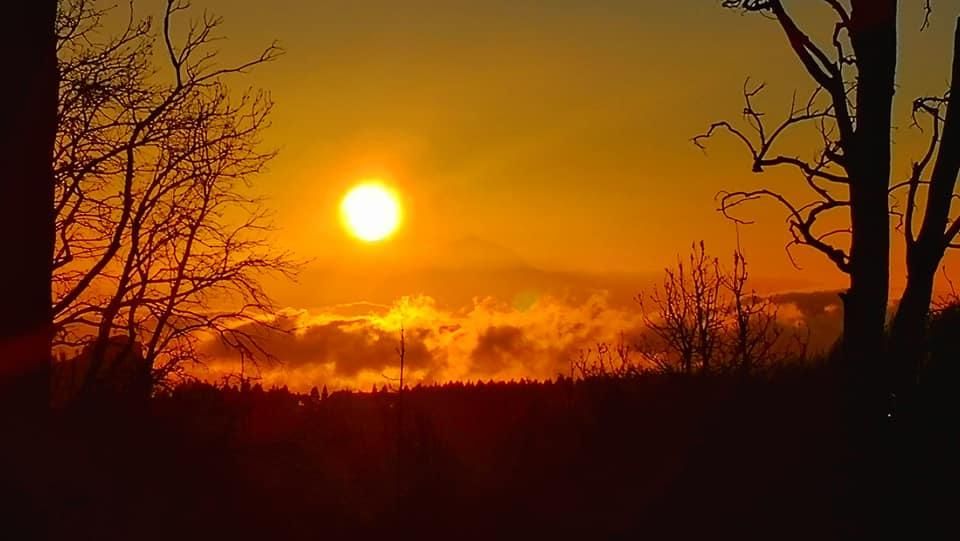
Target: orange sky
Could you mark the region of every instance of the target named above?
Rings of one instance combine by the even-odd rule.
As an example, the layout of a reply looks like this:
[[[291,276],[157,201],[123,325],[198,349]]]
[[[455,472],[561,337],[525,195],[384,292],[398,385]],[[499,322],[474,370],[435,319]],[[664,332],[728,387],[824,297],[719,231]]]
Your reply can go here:
[[[277,38],[287,55],[234,84],[268,88],[278,106],[264,144],[278,147],[281,153],[257,183],[277,212],[276,244],[310,260],[298,283],[270,285],[282,305],[307,310],[360,301],[389,305],[404,295],[426,295],[451,311],[470,305],[470,298],[491,295],[521,308],[549,295],[606,290],[618,307],[642,288],[693,241],[703,239],[715,254],[730,253],[737,237],[734,226],[715,212],[714,194],[723,189],[748,189],[763,184],[803,197],[802,178],[787,170],[751,175],[745,152],[730,140],[714,140],[705,154],[689,142],[715,119],[739,120],[745,78],[768,83],[760,103],[773,118],[787,112],[791,92],[813,89],[774,22],[721,9],[717,0],[642,2],[622,0],[396,0],[275,1],[195,0],[195,7],[225,16],[223,53],[227,59],[246,57]],[[918,94],[941,94],[947,87],[950,40],[960,0],[939,0],[931,29],[920,34],[921,2],[903,2],[901,59],[895,136],[898,174],[904,175],[922,136],[910,127],[909,102]],[[818,254],[802,249],[795,253],[803,271],[793,268],[782,247],[788,239],[781,209],[760,203],[746,211],[758,224],[739,228],[758,285],[767,290],[841,288],[845,278]],[[403,197],[405,224],[394,239],[367,246],[344,234],[336,212],[340,199],[353,183],[375,177],[390,183]],[[833,28],[813,1],[788,1],[800,22],[821,39]],[[818,148],[816,139],[795,138],[785,153],[811,156]],[[901,247],[896,246],[894,281],[902,280]]]
[[[769,83],[765,102],[771,115],[785,111],[791,91],[811,88],[773,22],[720,9],[713,0],[643,3],[620,1],[414,1],[362,0],[311,2],[280,0],[270,3],[209,0],[196,3],[226,17],[224,54],[241,56],[276,37],[288,52],[280,61],[259,70],[249,82],[270,89],[278,106],[267,142],[280,148],[281,154],[259,184],[273,198],[282,230],[279,242],[314,260],[311,270],[328,276],[361,268],[430,267],[459,263],[446,247],[481,240],[492,251],[538,269],[576,271],[656,271],[692,241],[702,238],[722,253],[732,247],[735,229],[713,211],[716,191],[768,183],[790,192],[803,181],[788,171],[752,176],[738,146],[718,140],[705,156],[688,141],[715,119],[739,117],[741,86],[747,76]],[[905,171],[911,139],[908,111],[910,96],[945,90],[952,23],[960,2],[941,1],[930,31],[917,33],[921,11],[904,2],[898,171]],[[374,175],[394,183],[404,196],[408,218],[403,231],[393,242],[370,249],[345,236],[335,215],[338,200],[353,182]],[[758,275],[785,279],[786,285],[839,286],[844,279],[816,254],[798,252],[803,272],[795,271],[781,248],[787,238],[779,209],[759,204],[749,212],[761,225],[741,229],[742,238]],[[798,16],[812,31],[824,29],[820,10],[799,10]],[[816,148],[814,141],[797,141],[795,153],[810,155]],[[814,2],[791,2],[806,9]],[[314,290],[328,286],[306,282]]]

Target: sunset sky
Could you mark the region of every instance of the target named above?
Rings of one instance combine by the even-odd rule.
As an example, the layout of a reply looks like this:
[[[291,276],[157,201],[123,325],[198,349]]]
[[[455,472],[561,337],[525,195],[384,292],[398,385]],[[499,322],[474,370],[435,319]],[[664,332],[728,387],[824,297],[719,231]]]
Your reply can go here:
[[[478,310],[475,298],[491,297],[518,314],[561,302],[571,310],[601,299],[630,320],[630,300],[694,241],[703,239],[714,253],[724,256],[735,247],[737,229],[715,211],[717,191],[768,185],[803,198],[803,179],[788,170],[751,175],[745,151],[730,139],[718,138],[701,152],[689,140],[717,119],[740,120],[744,79],[768,83],[758,103],[774,120],[787,113],[791,92],[813,89],[774,22],[719,8],[719,1],[633,2],[622,0],[422,0],[276,1],[194,0],[194,6],[224,16],[222,52],[226,59],[245,59],[276,38],[287,54],[233,84],[268,88],[277,105],[265,143],[281,153],[257,183],[276,213],[276,244],[309,261],[296,284],[269,284],[279,303],[310,319],[357,302],[389,307],[404,295],[427,300],[438,310],[461,317]],[[941,94],[947,87],[950,40],[960,0],[939,0],[931,28],[921,34],[922,2],[904,2],[896,136],[897,173],[904,176],[923,136],[910,125],[909,102],[920,94]],[[819,255],[801,248],[794,253],[803,270],[794,269],[783,249],[788,236],[780,209],[761,202],[743,212],[758,223],[738,230],[758,287],[770,291],[812,290],[843,287],[844,277]],[[377,178],[396,190],[403,208],[403,223],[395,235],[381,243],[364,243],[343,231],[338,208],[351,186]],[[829,12],[795,0],[795,16],[819,39],[832,30]],[[785,153],[809,157],[817,150],[817,139],[794,138]],[[894,285],[898,288],[903,276],[899,246],[895,247]],[[480,326],[471,340],[475,349],[487,327]]]

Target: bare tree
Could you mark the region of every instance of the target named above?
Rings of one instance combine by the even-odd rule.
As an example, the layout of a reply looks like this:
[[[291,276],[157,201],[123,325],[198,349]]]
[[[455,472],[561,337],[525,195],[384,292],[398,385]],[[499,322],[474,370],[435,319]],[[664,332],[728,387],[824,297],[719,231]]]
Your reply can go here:
[[[706,134],[695,139],[698,144],[721,128],[738,137],[752,153],[754,171],[774,166],[792,166],[804,176],[815,201],[799,205],[770,190],[722,194],[721,210],[726,213],[740,203],[762,197],[773,198],[787,209],[795,243],[817,248],[850,276],[850,288],[844,298],[844,352],[849,359],[865,361],[879,358],[887,296],[889,265],[888,213],[898,217],[898,228],[905,237],[908,282],[890,329],[890,386],[899,394],[907,394],[915,382],[922,359],[935,275],[947,249],[955,247],[960,220],[951,214],[960,163],[960,109],[954,101],[960,74],[960,19],[954,40],[951,88],[941,97],[920,97],[913,102],[914,126],[920,126],[920,116],[928,119],[930,140],[923,155],[914,161],[908,178],[899,182],[891,178],[891,116],[898,49],[896,0],[822,0],[836,16],[831,43],[821,48],[790,18],[782,0],[725,0],[726,7],[769,14],[780,23],[793,50],[817,86],[817,91],[804,108],[792,107],[788,119],[774,129],[766,128],[761,114],[750,101],[759,89],[746,90],[745,116],[754,133],[753,137],[727,123],[715,123]],[[820,154],[811,162],[773,151],[774,144],[789,127],[812,122],[818,126],[824,142]],[[815,227],[818,219],[839,208],[849,212],[849,228],[820,230]],[[933,7],[925,1],[922,30],[928,28]],[[849,250],[836,241],[836,237],[847,237]],[[885,372],[871,368],[875,380]],[[818,105],[817,94],[827,97]],[[895,201],[905,199],[901,209]]]
[[[23,406],[34,411],[47,405],[47,375],[51,351],[51,254],[53,250],[53,180],[51,161],[56,124],[57,75],[55,26],[56,0],[36,0],[28,2],[15,2],[6,7],[7,25],[0,40],[6,58],[4,92],[7,101],[0,126],[0,229],[5,233],[4,260],[0,268],[0,397],[11,401],[10,408],[20,413]]]
[[[749,131],[725,122],[714,123],[706,133],[693,139],[698,145],[719,131],[726,131],[739,139],[751,153],[752,169],[759,173],[770,167],[793,167],[803,177],[814,200],[799,204],[770,189],[722,194],[720,209],[726,214],[744,202],[768,197],[785,207],[794,244],[809,246],[823,253],[843,272],[849,275],[850,286],[844,295],[844,353],[856,365],[870,364],[861,373],[872,379],[883,372],[876,365],[881,358],[889,287],[889,194],[891,171],[891,119],[897,56],[897,0],[821,0],[836,18],[831,41],[826,47],[816,44],[789,14],[783,0],[723,0],[724,7],[766,14],[779,23],[791,48],[818,90],[800,107],[795,102],[785,120],[772,127],[752,102],[762,87],[746,88],[744,115]],[[813,160],[805,160],[779,151],[780,137],[799,125],[817,125],[822,137],[822,149]],[[836,210],[847,211],[849,228],[822,230],[820,219]]]
[[[571,359],[571,378],[575,377],[578,372],[582,378],[599,378],[606,377],[623,378],[636,376],[645,372],[644,365],[633,355],[640,352],[640,348],[626,341],[623,333],[621,332],[618,341],[613,344],[606,342],[597,342],[594,348],[581,349],[576,358]],[[661,365],[655,365],[659,372],[672,372],[675,366],[671,364],[665,363]]]
[[[748,263],[741,250],[734,251],[732,268],[720,277],[730,298],[727,307],[729,312],[730,328],[727,344],[729,351],[726,356],[727,367],[738,372],[748,374],[762,367],[776,363],[791,357],[804,359],[810,332],[804,333],[795,328],[790,333],[779,320],[779,308],[775,302],[768,297],[762,296],[749,287]]]
[[[892,323],[890,348],[892,358],[896,364],[896,393],[907,396],[916,381],[925,349],[925,335],[929,319],[935,277],[947,249],[958,247],[957,236],[960,231],[960,217],[951,215],[960,164],[960,95],[960,21],[958,18],[954,41],[951,87],[943,97],[923,97],[914,101],[913,106],[915,125],[920,115],[928,116],[930,140],[925,153],[919,160],[914,162],[908,179],[891,187],[891,193],[906,189],[905,209],[900,225],[906,241],[907,284]]]
[[[788,358],[802,358],[805,354],[807,337],[796,329],[788,330],[778,318],[778,308],[774,302],[749,288],[749,276],[746,259],[740,250],[734,252],[732,268],[724,269],[717,258],[707,255],[704,243],[694,244],[686,266],[681,259],[675,268],[666,270],[663,284],[648,295],[638,295],[645,324],[653,339],[637,345],[636,350],[659,371],[691,374],[697,371],[701,374],[735,372],[747,374]],[[605,350],[597,349],[601,358]]]
[[[396,429],[397,489],[397,508],[401,510],[404,502],[403,495],[405,487],[404,455],[404,414],[403,409],[404,405],[403,401],[405,389],[404,384],[405,358],[406,353],[405,330],[401,322],[399,346],[396,348],[399,364],[399,384],[396,407]]]
[[[268,244],[269,218],[261,199],[252,194],[251,181],[274,155],[258,148],[273,103],[265,93],[249,91],[235,97],[229,90],[227,79],[276,58],[280,51],[272,45],[248,62],[226,67],[217,64],[217,51],[210,49],[222,20],[207,14],[189,23],[180,42],[174,38],[176,21],[190,8],[186,1],[167,0],[158,31],[150,18],[136,19],[131,6],[127,24],[119,34],[104,40],[102,20],[107,12],[91,0],[69,0],[61,3],[58,45],[63,82],[60,94],[59,125],[55,157],[57,241],[54,259],[54,312],[58,346],[91,346],[90,377],[100,369],[100,362],[115,333],[129,337],[128,345],[139,344],[155,377],[164,378],[180,373],[186,364],[200,359],[196,346],[201,339],[216,338],[235,349],[244,361],[267,354],[246,324],[269,325],[272,303],[259,282],[268,273],[290,274],[296,267],[286,254],[274,252]],[[167,66],[154,65],[158,46]]]
[[[709,372],[714,358],[720,347],[720,334],[723,314],[720,292],[722,284],[719,261],[706,253],[703,241],[692,247],[687,267],[679,257],[676,267],[665,269],[665,276],[661,288],[655,288],[648,296],[640,295],[636,298],[640,305],[645,324],[660,342],[659,354],[653,354],[649,347],[645,349],[653,361],[662,367],[676,363],[683,374],[691,374],[696,366],[702,374]]]

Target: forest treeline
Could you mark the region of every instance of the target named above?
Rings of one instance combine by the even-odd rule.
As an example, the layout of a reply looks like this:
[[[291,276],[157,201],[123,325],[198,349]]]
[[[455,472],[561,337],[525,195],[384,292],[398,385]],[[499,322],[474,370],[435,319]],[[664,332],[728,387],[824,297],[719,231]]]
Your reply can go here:
[[[399,537],[545,538],[646,536],[684,538],[718,534],[767,539],[849,539],[885,534],[905,520],[914,532],[948,531],[953,514],[948,495],[952,480],[943,474],[955,448],[956,396],[948,386],[924,394],[937,421],[916,432],[914,440],[924,459],[898,462],[876,445],[876,433],[859,425],[839,369],[825,362],[770,371],[767,376],[655,374],[593,376],[575,380],[562,376],[550,381],[464,382],[408,388],[402,395],[383,386],[370,392],[316,390],[303,395],[246,381],[184,383],[137,404],[64,413],[44,441],[50,446],[21,459],[21,464],[42,463],[32,474],[33,495],[48,504],[36,507],[21,499],[8,507],[7,532],[42,528],[43,538],[149,539],[265,536],[280,539]],[[909,480],[910,499],[894,498],[890,479],[902,475]],[[888,475],[873,474],[881,466]]]

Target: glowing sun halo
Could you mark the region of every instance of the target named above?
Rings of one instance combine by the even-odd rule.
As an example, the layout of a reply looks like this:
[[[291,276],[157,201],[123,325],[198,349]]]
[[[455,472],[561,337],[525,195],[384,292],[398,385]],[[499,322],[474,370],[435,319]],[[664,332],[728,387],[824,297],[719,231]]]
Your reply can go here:
[[[340,207],[342,220],[347,230],[356,237],[367,242],[375,242],[385,239],[395,232],[399,225],[401,217],[400,205],[396,196],[390,189],[378,182],[365,182],[354,187],[344,196]]]

